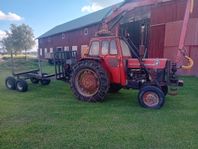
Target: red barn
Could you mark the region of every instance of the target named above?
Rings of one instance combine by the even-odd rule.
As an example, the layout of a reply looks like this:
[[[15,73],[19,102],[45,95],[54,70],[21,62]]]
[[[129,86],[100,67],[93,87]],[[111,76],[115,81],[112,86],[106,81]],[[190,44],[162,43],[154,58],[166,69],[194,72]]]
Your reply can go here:
[[[137,8],[127,14],[121,21],[118,25],[113,28],[113,32],[119,32],[124,31],[130,34],[131,39],[135,45],[138,49],[143,39],[143,43],[148,50],[148,57],[161,58],[166,58],[175,59],[176,53],[178,48],[179,38],[181,31],[182,21],[184,16],[186,5],[187,0],[163,0],[162,2],[155,5],[142,7]],[[112,6],[96,12],[74,20],[57,26],[42,35],[38,38],[39,42],[39,55],[44,58],[49,58],[50,53],[54,50],[76,50],[79,56],[83,53],[85,48],[89,46],[89,42],[90,40],[100,28],[102,21],[107,15],[111,13],[114,8],[119,6],[124,3],[119,3],[119,4]],[[194,75],[198,76],[198,0],[195,0],[194,10],[191,16],[190,22],[188,28],[188,34],[185,43],[186,48],[189,55],[194,59],[195,63],[194,68],[191,70],[179,73],[189,75]],[[133,3],[136,0],[126,0],[125,2]],[[142,34],[142,27],[144,27],[144,34]]]

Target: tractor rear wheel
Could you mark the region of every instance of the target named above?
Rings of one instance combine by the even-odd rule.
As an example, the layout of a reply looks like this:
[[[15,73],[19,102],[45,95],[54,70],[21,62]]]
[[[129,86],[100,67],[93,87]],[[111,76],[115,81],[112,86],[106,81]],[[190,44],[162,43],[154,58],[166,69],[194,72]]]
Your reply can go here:
[[[165,100],[165,96],[163,92],[160,88],[153,86],[146,86],[142,88],[139,93],[138,97],[139,103],[142,107],[152,109],[160,109],[164,104]]]
[[[122,86],[118,84],[111,84],[109,89],[109,93],[115,93],[119,92],[122,88]]]
[[[107,93],[109,89],[109,79],[107,74],[104,69],[98,62],[89,60],[85,60],[80,62],[72,68],[74,69],[73,70],[71,76],[70,83],[72,91],[77,98],[82,101],[91,102],[99,102],[103,101],[105,96]]]

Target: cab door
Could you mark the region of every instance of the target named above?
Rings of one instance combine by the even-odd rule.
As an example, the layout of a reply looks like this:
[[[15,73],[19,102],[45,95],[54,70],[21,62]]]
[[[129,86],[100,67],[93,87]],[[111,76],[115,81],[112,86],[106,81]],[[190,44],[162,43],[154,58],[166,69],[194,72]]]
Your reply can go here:
[[[113,40],[102,40],[101,43],[101,56],[104,60],[104,63],[105,67],[107,70],[109,74],[110,78],[110,82],[112,83],[121,84],[120,64],[121,60],[121,59],[119,55],[119,52],[117,43],[115,39],[111,39]]]

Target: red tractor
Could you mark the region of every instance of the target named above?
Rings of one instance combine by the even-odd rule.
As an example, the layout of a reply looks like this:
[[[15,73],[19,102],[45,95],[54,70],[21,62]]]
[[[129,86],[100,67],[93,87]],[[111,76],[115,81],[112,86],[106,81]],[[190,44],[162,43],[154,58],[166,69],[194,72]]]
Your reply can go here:
[[[135,89],[139,90],[138,99],[141,106],[148,108],[158,109],[162,107],[165,101],[165,96],[167,95],[169,86],[183,86],[183,81],[178,79],[176,76],[177,69],[179,68],[176,62],[172,62],[167,59],[153,59],[145,58],[141,57],[137,51],[133,50],[129,41],[125,36],[121,35],[117,36],[112,34],[109,30],[108,23],[119,15],[123,15],[128,11],[134,9],[134,8],[154,4],[160,0],[147,0],[145,1],[137,2],[132,4],[128,4],[128,3],[117,9],[109,16],[105,19],[101,30],[98,32],[96,37],[91,40],[88,52],[85,57],[80,60],[73,68],[71,75],[70,82],[71,88],[75,96],[80,100],[90,102],[97,102],[103,101],[105,97],[108,92],[118,92],[121,88],[128,89]],[[189,20],[190,8],[192,5],[192,1],[188,0],[187,8],[186,13],[184,20],[182,33],[180,41],[180,48],[179,53],[183,53],[182,49],[183,49],[182,45],[186,36],[186,32],[187,24]],[[192,68],[193,62],[189,57],[185,56],[189,62],[189,66],[180,66],[183,68]]]
[[[130,89],[136,89],[140,90],[138,96],[139,102],[143,107],[154,108],[159,108],[163,106],[166,94],[168,93],[168,85],[173,84],[181,86],[183,85],[182,81],[177,80],[176,75],[175,77],[176,67],[169,60],[165,59],[150,59],[132,58],[136,53],[131,53],[130,48],[127,42],[123,39],[119,37],[113,36],[109,36],[105,37],[99,37],[93,38],[91,42],[89,51],[86,57],[81,59],[73,68],[70,82],[72,90],[78,99],[84,101],[94,102],[99,101],[103,101],[105,96],[109,92],[118,92],[121,88]]]

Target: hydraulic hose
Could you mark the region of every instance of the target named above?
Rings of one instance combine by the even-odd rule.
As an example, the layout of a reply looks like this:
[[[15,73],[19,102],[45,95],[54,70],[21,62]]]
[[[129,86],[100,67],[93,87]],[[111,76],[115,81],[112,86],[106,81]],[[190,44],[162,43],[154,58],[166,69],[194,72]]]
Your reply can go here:
[[[192,69],[192,68],[194,64],[194,63],[193,59],[188,56],[183,57],[188,61],[188,65],[183,65],[182,64],[181,69],[185,70],[189,70]]]

